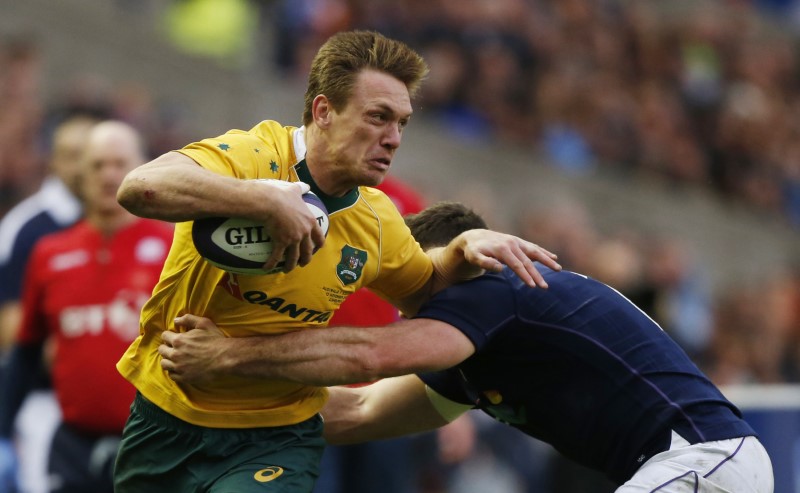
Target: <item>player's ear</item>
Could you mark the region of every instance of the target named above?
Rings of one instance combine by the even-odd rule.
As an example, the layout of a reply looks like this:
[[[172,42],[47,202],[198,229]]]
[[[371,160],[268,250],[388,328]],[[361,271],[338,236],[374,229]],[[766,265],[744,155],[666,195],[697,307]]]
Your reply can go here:
[[[330,102],[325,95],[320,94],[315,97],[312,103],[312,118],[317,126],[323,128],[327,128],[330,123],[330,116],[332,109]]]

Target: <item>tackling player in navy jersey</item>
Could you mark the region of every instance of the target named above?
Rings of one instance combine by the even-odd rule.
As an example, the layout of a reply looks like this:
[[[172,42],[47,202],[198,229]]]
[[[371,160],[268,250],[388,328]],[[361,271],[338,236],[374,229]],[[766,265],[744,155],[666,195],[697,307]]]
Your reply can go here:
[[[281,378],[319,385],[331,385],[416,372],[434,371],[388,379],[360,389],[334,388],[324,412],[326,437],[330,443],[350,443],[391,437],[439,427],[469,409],[479,408],[491,416],[549,444],[577,462],[603,472],[620,485],[618,492],[773,492],[773,475],[769,456],[739,412],[654,321],[613,288],[574,272],[556,272],[541,268],[549,289],[531,289],[507,269],[447,288],[420,309],[415,317],[382,329],[335,328],[266,337],[259,342],[220,338],[211,320],[186,315],[176,321],[180,326],[208,329],[180,334],[166,331],[160,351],[164,359],[162,365],[178,381],[203,379],[218,372],[258,377]],[[443,202],[407,219],[413,234],[425,249],[440,246],[462,230],[485,227],[481,218],[459,204]]]

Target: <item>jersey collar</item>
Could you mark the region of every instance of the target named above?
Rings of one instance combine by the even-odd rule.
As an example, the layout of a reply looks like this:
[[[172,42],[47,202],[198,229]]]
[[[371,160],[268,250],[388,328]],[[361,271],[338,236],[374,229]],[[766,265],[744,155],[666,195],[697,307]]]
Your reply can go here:
[[[357,186],[341,197],[333,197],[326,194],[320,190],[312,177],[305,159],[302,159],[294,168],[300,181],[307,183],[310,187],[312,192],[318,196],[326,207],[329,214],[350,207],[355,204],[359,197],[359,190]]]

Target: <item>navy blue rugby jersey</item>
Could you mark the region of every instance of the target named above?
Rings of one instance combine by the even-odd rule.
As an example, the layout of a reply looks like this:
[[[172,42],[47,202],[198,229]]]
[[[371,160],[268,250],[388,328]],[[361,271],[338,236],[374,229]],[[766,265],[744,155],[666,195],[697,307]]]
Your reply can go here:
[[[617,291],[600,282],[569,271],[555,272],[538,265],[550,288],[530,288],[508,269],[453,286],[439,293],[419,311],[417,317],[441,320],[459,329],[474,343],[477,353],[450,370],[420,375],[423,381],[445,397],[457,402],[472,404],[497,419],[550,444],[566,456],[586,466],[605,472],[612,479],[623,484],[649,457],[668,448],[672,429],[692,443],[756,435],[742,418],[739,410],[731,404],[667,334],[648,316]]]

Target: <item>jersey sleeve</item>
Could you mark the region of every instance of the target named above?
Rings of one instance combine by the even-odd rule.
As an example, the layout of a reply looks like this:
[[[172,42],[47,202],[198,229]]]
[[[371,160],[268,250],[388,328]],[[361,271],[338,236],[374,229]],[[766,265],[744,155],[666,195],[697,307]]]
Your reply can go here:
[[[476,351],[480,351],[490,339],[495,331],[503,325],[514,319],[516,315],[516,304],[512,289],[502,276],[494,274],[485,274],[479,278],[454,285],[441,291],[422,307],[414,318],[426,318],[438,320],[449,324],[461,331],[476,346]]]
[[[457,403],[474,405],[464,391],[456,369],[450,369],[441,371],[422,373],[417,375],[425,384],[437,393],[446,398]]]
[[[25,274],[25,269],[29,261],[33,247],[41,234],[36,234],[31,227],[27,226],[19,230],[15,238],[8,257],[0,261],[0,294],[0,303],[21,300],[22,280]]]
[[[0,264],[0,277],[3,281],[0,284],[0,304],[17,300],[21,297],[21,285],[20,281],[24,274],[24,265],[26,265],[28,255],[15,249],[8,262]]]
[[[243,179],[274,178],[284,178],[287,173],[285,169],[278,169],[281,165],[277,153],[261,139],[252,133],[239,130],[232,130],[219,137],[209,138],[188,145],[177,151],[192,159],[205,169],[218,174]]]
[[[43,245],[47,242],[39,242],[35,246],[25,270],[25,274],[22,281],[22,317],[17,339],[20,344],[27,344],[45,341],[48,334],[46,320],[41,302],[44,298],[44,287],[43,274],[49,263],[44,251]]]
[[[409,229],[405,224],[402,217],[392,204],[388,197],[384,196],[384,200],[388,206],[381,216],[381,260],[377,278],[368,285],[369,289],[386,299],[402,299],[421,289],[429,280],[433,272],[433,267],[430,259],[413,237]]]

